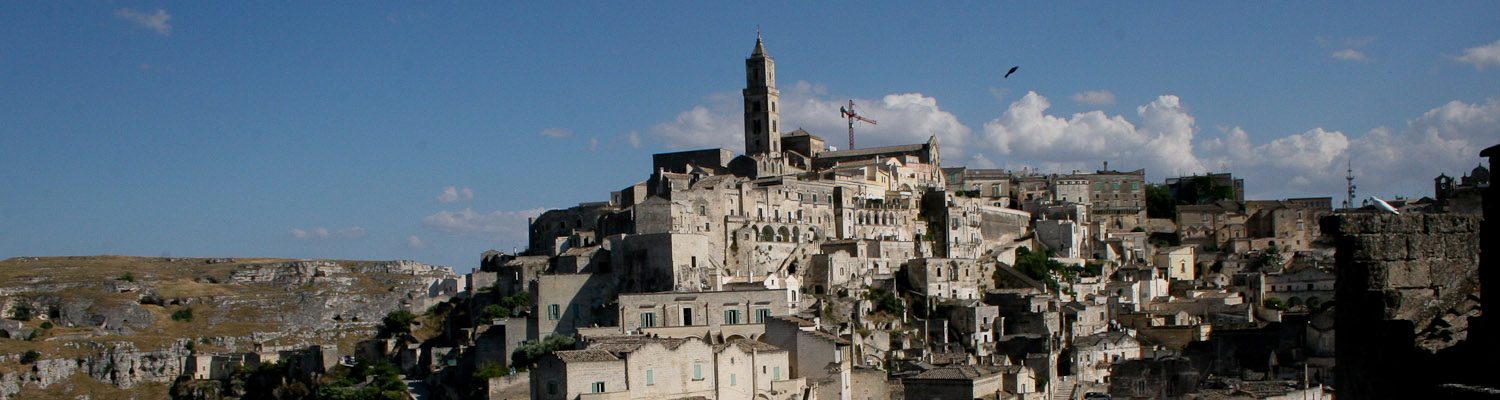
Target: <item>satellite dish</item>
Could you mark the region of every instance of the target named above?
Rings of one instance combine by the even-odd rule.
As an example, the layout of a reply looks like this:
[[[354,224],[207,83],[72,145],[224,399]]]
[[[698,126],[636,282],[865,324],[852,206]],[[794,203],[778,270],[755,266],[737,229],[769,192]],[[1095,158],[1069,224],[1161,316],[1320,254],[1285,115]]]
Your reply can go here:
[[[1400,213],[1397,209],[1386,202],[1371,195],[1370,200],[1372,200],[1373,205],[1382,210],[1394,214],[1399,215]]]

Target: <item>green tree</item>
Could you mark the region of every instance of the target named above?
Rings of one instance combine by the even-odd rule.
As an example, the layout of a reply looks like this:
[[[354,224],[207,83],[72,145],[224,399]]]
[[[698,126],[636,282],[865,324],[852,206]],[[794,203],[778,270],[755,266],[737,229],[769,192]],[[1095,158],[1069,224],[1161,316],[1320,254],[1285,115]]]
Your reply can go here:
[[[19,361],[22,364],[31,364],[37,361],[40,357],[40,353],[34,350],[29,350],[23,353]]]
[[[904,308],[901,303],[900,299],[895,296],[892,292],[883,288],[872,288],[866,295],[868,300],[872,301],[876,313],[885,313],[894,316],[899,316],[904,312]]]
[[[1051,259],[1055,253],[1049,250],[1042,252],[1035,252],[1024,246],[1016,249],[1016,260],[1015,269],[1031,278],[1042,282],[1052,289],[1056,289],[1061,286],[1053,275],[1054,272],[1065,277],[1075,276],[1076,271],[1066,265]]]
[[[416,320],[416,315],[404,309],[389,312],[383,319],[380,334],[381,337],[392,337],[398,335],[410,333],[410,325]]]
[[[1147,213],[1149,218],[1162,218],[1175,219],[1177,202],[1173,198],[1170,189],[1163,185],[1147,185],[1146,190]]]
[[[1269,309],[1278,310],[1285,310],[1286,308],[1285,304],[1278,298],[1273,297],[1269,297],[1263,300],[1263,306]]]
[[[523,367],[529,367],[546,355],[554,352],[560,350],[572,348],[575,342],[574,338],[568,336],[554,335],[549,335],[540,341],[528,341],[520,345],[512,354],[512,365]]]

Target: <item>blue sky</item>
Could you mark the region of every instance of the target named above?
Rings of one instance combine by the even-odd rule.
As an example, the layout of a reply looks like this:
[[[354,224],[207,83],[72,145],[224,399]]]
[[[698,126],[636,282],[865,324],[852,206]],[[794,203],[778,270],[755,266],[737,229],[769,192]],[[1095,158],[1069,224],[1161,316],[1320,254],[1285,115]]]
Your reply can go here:
[[[838,105],[851,99],[880,125],[859,127],[861,147],[916,142],[939,136],[946,164],[1041,170],[1146,168],[1152,181],[1179,174],[1227,170],[1246,178],[1250,197],[1340,196],[1344,162],[1352,157],[1362,195],[1430,195],[1431,176],[1461,174],[1481,162],[1476,152],[1500,139],[1500,2],[1405,3],[1323,2],[1287,8],[1240,2],[1150,3],[954,3],[933,7],[905,3],[689,3],[474,2],[455,5],[372,3],[363,5],[131,1],[12,3],[0,8],[0,245],[0,256],[99,254],[413,259],[468,270],[484,250],[524,247],[526,217],[545,209],[607,199],[608,193],[647,177],[652,152],[715,146],[741,150],[738,106],[744,64],[759,25],[777,66],[787,128],[800,126],[845,147]]]

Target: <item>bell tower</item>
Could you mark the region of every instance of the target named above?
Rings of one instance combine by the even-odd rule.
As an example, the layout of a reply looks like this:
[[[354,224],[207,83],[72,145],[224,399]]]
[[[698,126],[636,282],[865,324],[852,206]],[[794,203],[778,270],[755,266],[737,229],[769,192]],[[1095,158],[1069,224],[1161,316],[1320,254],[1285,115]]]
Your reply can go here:
[[[746,86],[742,93],[744,100],[744,119],[745,155],[768,155],[774,158],[779,158],[782,152],[778,110],[779,104],[779,92],[775,86],[775,72],[774,61],[765,51],[758,31],[757,40],[752,54],[745,60],[747,81]]]

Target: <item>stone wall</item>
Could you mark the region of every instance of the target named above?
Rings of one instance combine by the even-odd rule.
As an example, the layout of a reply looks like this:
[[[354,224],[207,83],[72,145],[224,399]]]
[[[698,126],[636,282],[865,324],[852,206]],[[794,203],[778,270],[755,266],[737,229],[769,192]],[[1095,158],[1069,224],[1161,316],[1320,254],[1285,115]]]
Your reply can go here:
[[[1464,352],[1473,345],[1468,343],[1470,319],[1480,315],[1479,234],[1482,218],[1470,215],[1440,214],[1337,214],[1324,219],[1321,226],[1337,245],[1336,327],[1346,333],[1336,336],[1336,385],[1342,398],[1413,397],[1432,389],[1437,383],[1463,380],[1468,359]]]

